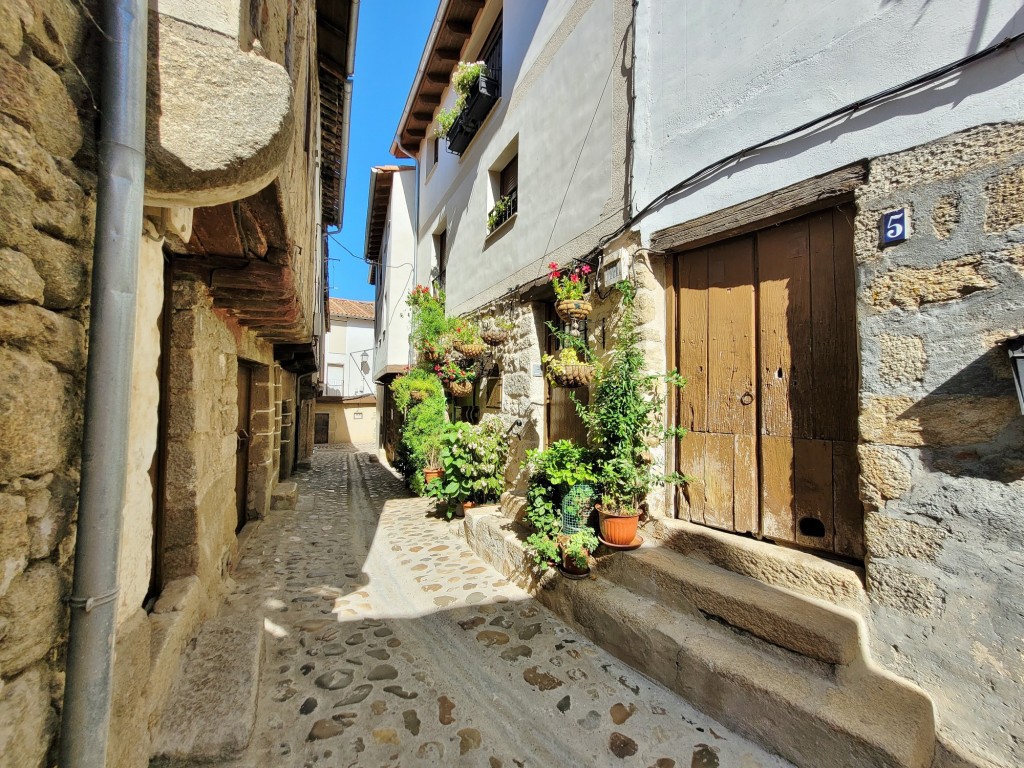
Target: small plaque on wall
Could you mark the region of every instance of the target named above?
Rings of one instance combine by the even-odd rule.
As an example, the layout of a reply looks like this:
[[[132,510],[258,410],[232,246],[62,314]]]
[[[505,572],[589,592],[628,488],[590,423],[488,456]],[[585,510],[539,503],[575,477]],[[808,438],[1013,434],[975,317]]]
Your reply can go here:
[[[909,239],[910,219],[906,209],[900,209],[883,213],[880,221],[881,239],[883,246],[895,245]]]

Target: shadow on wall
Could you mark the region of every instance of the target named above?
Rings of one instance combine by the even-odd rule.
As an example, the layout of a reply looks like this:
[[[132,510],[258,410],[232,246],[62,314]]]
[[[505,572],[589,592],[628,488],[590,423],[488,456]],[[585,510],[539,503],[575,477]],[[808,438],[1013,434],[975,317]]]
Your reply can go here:
[[[1014,48],[995,54],[987,59],[906,92],[888,97],[849,114],[836,117],[803,133],[780,139],[778,143],[745,153],[743,157],[720,168],[710,170],[693,183],[662,201],[651,210],[656,211],[711,185],[722,178],[753,167],[767,165],[802,155],[817,147],[834,143],[845,135],[872,129],[901,117],[953,110],[967,98],[974,98],[1017,79],[1020,74],[1020,64],[1024,59],[1024,43],[1019,42]],[[996,44],[1015,34],[1024,32],[1024,9],[1022,9],[985,45]],[[980,0],[979,13],[967,55],[977,52],[982,27],[990,0]],[[765,126],[765,134],[772,130],[784,130],[790,126]],[[738,151],[739,147],[723,148],[723,152]],[[892,86],[898,85],[898,78],[894,76]],[[914,72],[909,77],[925,74]],[[908,141],[908,147],[916,142]]]
[[[921,458],[930,470],[956,476],[964,476],[1011,483],[1024,477],[1024,417],[1020,412],[1005,348],[999,344],[983,354],[898,416],[898,421],[906,420],[908,428],[917,432],[924,447]]]

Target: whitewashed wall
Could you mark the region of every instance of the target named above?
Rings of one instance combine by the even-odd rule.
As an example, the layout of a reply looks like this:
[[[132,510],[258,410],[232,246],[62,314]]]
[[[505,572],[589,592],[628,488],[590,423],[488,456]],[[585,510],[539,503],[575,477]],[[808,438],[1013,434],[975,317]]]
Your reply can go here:
[[[374,379],[378,378],[388,366],[405,365],[410,362],[409,344],[410,312],[405,299],[416,284],[413,273],[415,244],[412,220],[415,203],[415,175],[411,165],[409,169],[393,173],[387,225],[388,236],[377,275],[377,283],[381,288],[376,309],[379,320],[375,333]]]
[[[737,0],[644,0],[637,9],[635,210],[705,165],[839,107],[925,73],[1024,30],[1024,11],[1019,0],[775,0],[766,3]],[[671,224],[683,222],[853,162],[915,146],[976,124],[1024,119],[1024,56],[1019,49],[978,63],[932,87],[861,112],[813,134],[761,152],[647,217],[640,226],[644,237]]]
[[[448,308],[454,315],[472,310],[499,296],[509,288],[542,275],[552,257],[564,261],[589,249],[596,238],[592,231],[609,216],[608,208],[620,209],[622,190],[613,188],[612,168],[613,96],[618,69],[614,36],[613,0],[549,2],[506,3],[503,12],[503,95],[462,158],[448,153],[442,140],[440,161],[432,168],[429,136],[419,157],[423,168],[417,282],[427,283],[436,264],[434,234],[447,227],[449,247],[448,274]],[[493,203],[488,172],[517,139],[519,163],[519,212],[516,220],[488,238],[486,228],[487,214]],[[466,50],[477,55],[501,4],[490,2]],[[456,96],[448,91],[442,106],[451,106]]]
[[[374,369],[374,330],[372,321],[353,318],[333,317],[331,323],[331,328],[327,334],[327,345],[326,362],[329,377],[332,366],[342,366],[344,370],[341,388],[338,388],[328,379],[328,387],[325,391],[330,396],[340,396],[349,397],[374,393],[372,374]],[[361,354],[364,350],[368,353],[368,358],[365,370],[361,370]]]

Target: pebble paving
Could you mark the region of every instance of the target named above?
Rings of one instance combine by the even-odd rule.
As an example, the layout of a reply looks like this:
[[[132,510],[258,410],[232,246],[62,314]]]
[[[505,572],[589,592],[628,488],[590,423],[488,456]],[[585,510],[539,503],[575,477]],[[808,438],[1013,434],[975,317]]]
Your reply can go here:
[[[436,517],[428,500],[409,499],[400,481],[369,453],[350,448],[317,448],[312,469],[298,476],[301,497],[295,511],[272,511],[246,543],[228,604],[264,615],[265,655],[254,733],[245,754],[224,766],[367,766],[481,766],[487,768],[594,766],[644,766],[654,768],[777,768],[790,764],[766,753],[604,652],[478,558],[457,534],[459,524]]]

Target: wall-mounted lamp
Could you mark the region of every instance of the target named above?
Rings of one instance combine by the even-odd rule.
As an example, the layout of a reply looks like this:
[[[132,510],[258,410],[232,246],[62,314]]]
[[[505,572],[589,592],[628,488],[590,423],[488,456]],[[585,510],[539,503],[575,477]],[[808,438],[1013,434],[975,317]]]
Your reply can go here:
[[[367,351],[364,350],[361,354],[360,359],[361,364],[364,366],[368,363],[369,356]]]
[[[1021,336],[1008,340],[1008,351],[1019,404],[1021,408],[1021,413],[1024,414],[1024,336]]]

